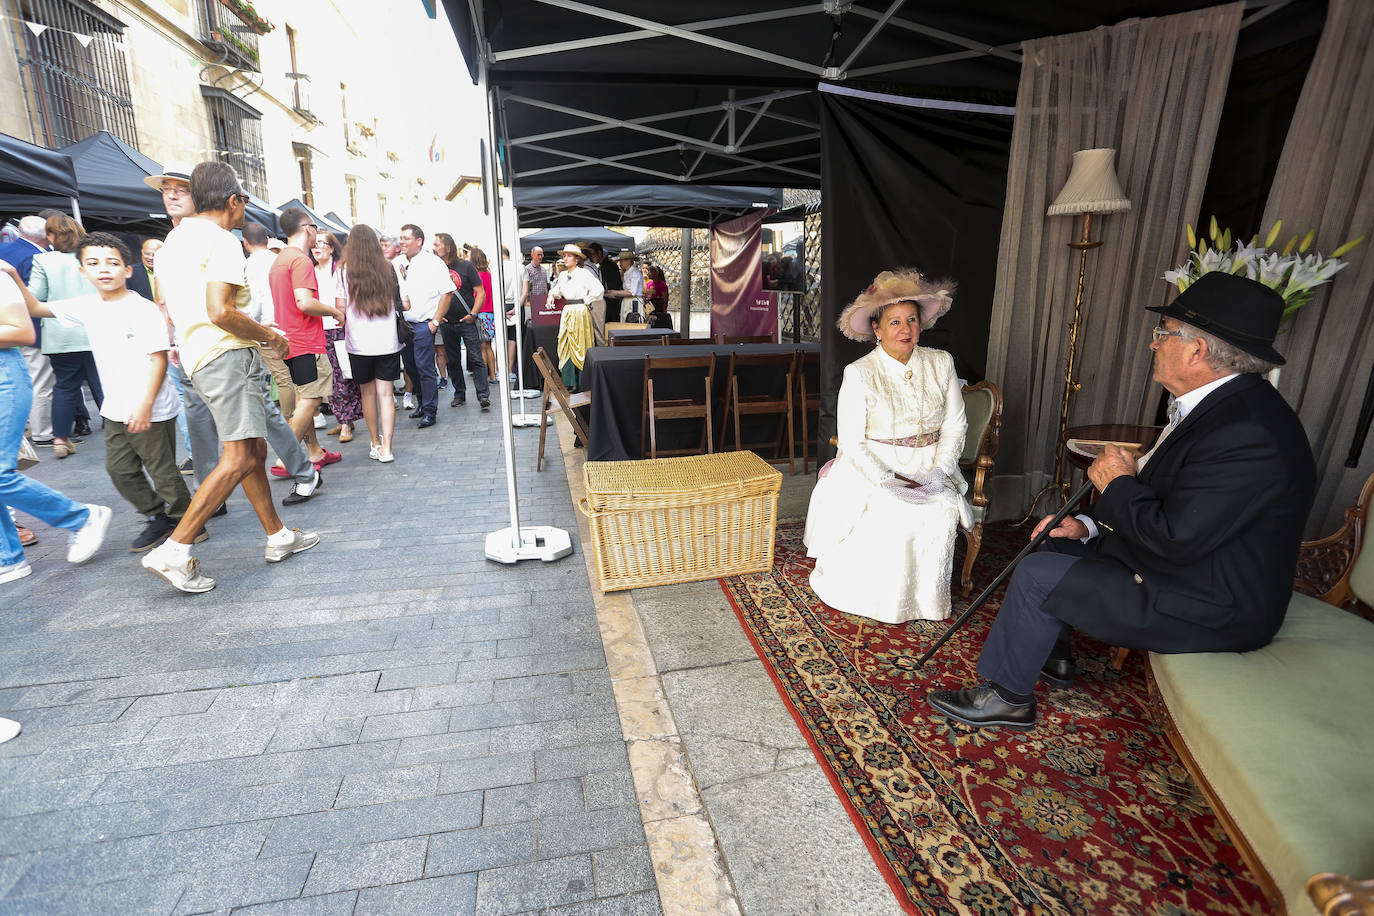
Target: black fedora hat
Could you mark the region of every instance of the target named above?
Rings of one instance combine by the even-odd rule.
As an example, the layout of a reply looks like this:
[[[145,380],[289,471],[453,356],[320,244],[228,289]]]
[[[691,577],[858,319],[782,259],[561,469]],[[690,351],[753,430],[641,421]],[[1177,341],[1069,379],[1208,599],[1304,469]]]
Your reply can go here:
[[[1274,290],[1255,280],[1221,271],[1213,271],[1202,275],[1168,305],[1147,307],[1147,310],[1169,316],[1213,335],[1260,359],[1279,365],[1285,365],[1285,359],[1273,347],[1285,307],[1284,299]]]

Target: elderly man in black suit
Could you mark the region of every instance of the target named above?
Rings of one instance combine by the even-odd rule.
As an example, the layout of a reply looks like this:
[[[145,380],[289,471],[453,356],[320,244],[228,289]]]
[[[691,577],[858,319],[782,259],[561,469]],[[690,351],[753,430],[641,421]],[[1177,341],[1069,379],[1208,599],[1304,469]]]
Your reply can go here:
[[[1037,713],[1032,691],[1038,678],[1066,687],[1076,674],[1068,637],[1075,628],[1112,645],[1166,653],[1250,651],[1270,643],[1282,623],[1291,592],[1301,532],[1315,495],[1315,468],[1309,442],[1294,411],[1260,374],[1285,361],[1272,347],[1285,305],[1279,295],[1256,281],[1217,272],[1205,274],[1167,306],[1152,308],[1163,316],[1153,336],[1154,376],[1172,395],[1170,421],[1151,450],[1137,461],[1124,449],[1109,445],[1087,472],[1101,496],[1088,514],[1068,518],[1050,533],[1047,548],[1024,559],[1013,575],[1006,597],[981,654],[978,669],[986,686],[931,692],[928,702],[950,718],[975,726],[1031,727]]]

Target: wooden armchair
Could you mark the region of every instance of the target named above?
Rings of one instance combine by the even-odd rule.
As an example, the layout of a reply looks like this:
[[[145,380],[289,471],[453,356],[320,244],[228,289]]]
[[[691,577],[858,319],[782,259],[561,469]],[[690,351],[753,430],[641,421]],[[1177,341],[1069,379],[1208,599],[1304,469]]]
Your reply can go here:
[[[992,470],[998,448],[1003,405],[1003,399],[999,387],[985,380],[963,388],[963,392],[968,429],[960,465],[969,486],[968,495],[973,509],[974,525],[972,530],[966,533],[966,552],[961,572],[960,583],[963,596],[968,597],[972,591],[971,571],[981,546],[983,527],[989,501],[986,491],[987,476]]]
[[[1358,598],[1352,579],[1367,593],[1374,592],[1374,554],[1363,563],[1356,562],[1362,555],[1363,538],[1371,501],[1374,497],[1374,474],[1364,484],[1355,505],[1346,509],[1343,526],[1331,535],[1301,544],[1293,589],[1339,608],[1348,608],[1358,615],[1374,621],[1374,610]]]

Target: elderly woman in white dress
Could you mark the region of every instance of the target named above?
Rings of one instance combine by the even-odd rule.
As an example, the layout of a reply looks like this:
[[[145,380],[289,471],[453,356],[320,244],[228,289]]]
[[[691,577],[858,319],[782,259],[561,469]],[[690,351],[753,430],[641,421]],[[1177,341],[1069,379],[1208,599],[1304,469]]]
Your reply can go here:
[[[557,340],[557,360],[564,384],[575,391],[580,385],[580,379],[586,352],[594,344],[592,309],[599,302],[604,314],[604,288],[597,274],[583,266],[585,255],[577,246],[569,243],[560,252],[564,268],[556,276],[551,286],[550,295],[564,300]]]
[[[952,284],[930,282],[915,271],[884,272],[841,314],[839,328],[850,339],[878,342],[874,350],[845,368],[837,406],[838,456],[823,472],[812,494],[804,538],[808,554],[817,561],[809,582],[819,598],[834,609],[891,624],[917,619],[942,620],[950,615],[950,584],[956,523],[970,529],[973,516],[958,463],[967,431],[961,388],[949,353],[917,346],[919,335],[950,308]]]

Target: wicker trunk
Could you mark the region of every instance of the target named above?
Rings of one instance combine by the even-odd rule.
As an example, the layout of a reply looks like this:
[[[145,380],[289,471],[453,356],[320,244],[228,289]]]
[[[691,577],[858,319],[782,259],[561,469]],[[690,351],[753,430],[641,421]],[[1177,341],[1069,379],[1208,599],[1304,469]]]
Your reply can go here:
[[[587,462],[584,470],[587,495],[580,507],[589,518],[600,588],[603,592],[692,581],[767,570],[772,566],[777,503],[782,474],[750,451],[620,462]]]

